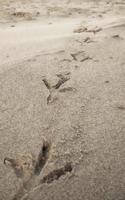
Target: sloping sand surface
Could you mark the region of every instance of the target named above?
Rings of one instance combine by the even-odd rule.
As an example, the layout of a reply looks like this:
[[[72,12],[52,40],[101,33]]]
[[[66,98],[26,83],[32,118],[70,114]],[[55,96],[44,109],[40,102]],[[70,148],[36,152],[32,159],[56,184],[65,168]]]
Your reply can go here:
[[[125,200],[125,172],[124,168],[125,164],[125,91],[125,5],[123,0],[107,1],[44,1],[24,0],[13,1],[7,0],[6,2],[1,0],[0,17],[0,200],[80,200]]]

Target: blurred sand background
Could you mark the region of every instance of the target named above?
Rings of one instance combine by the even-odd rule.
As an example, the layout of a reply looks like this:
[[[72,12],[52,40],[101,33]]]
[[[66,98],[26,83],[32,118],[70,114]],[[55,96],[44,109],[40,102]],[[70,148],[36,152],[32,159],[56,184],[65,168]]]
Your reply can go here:
[[[125,1],[123,0],[96,0],[94,1],[76,0],[0,0],[0,200],[64,200],[125,200]],[[51,145],[48,159],[41,173],[28,181],[26,187],[23,185],[25,177],[21,178],[17,177],[13,170],[10,166],[3,163],[5,157],[16,158],[20,155],[33,154],[36,159],[44,140],[50,141]],[[46,183],[42,184],[41,179],[46,175],[56,169],[62,168],[68,162],[72,162],[72,171],[67,173],[59,178],[58,180],[54,179],[50,184]],[[46,79],[52,86],[56,84],[61,76],[68,76],[67,81],[58,89],[49,91],[42,79]],[[51,101],[47,103],[49,94],[52,94]]]

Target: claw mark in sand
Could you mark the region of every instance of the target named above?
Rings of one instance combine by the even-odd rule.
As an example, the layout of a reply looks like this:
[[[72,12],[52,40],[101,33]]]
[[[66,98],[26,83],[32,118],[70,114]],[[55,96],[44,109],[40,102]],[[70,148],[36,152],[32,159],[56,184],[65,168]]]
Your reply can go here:
[[[48,159],[49,155],[50,147],[50,143],[49,143],[46,141],[44,141],[40,151],[37,158],[34,158],[34,156],[30,154],[28,155],[23,155],[21,156],[17,159],[10,158],[6,157],[4,160],[4,164],[7,165],[9,162],[9,166],[11,166],[14,170],[15,173],[17,177],[22,178],[26,178],[26,174],[27,176],[38,175],[39,175],[42,169],[46,163]]]
[[[60,89],[59,92],[63,93],[68,91],[69,92],[76,91],[76,89],[71,87],[67,87],[67,88]]]
[[[85,43],[89,43],[94,42],[90,37],[86,37],[84,40]]]
[[[60,74],[57,74],[57,76],[59,79],[58,83],[54,86],[52,87],[55,89],[59,89],[61,85],[62,85],[71,78],[69,77],[70,73],[69,73],[68,73],[64,75]]]
[[[48,184],[52,183],[54,180],[58,180],[61,176],[67,175],[65,174],[72,171],[72,167],[71,163],[65,163],[67,164],[63,167],[59,169],[54,170],[51,172],[46,176],[45,175],[41,181],[41,184],[47,183]]]
[[[81,44],[82,46],[84,41],[84,43],[89,43],[96,42],[89,37],[87,37],[82,41],[81,39],[81,41],[77,39],[78,40],[74,40],[77,42]]]
[[[80,62],[83,62],[87,60],[91,60],[92,59],[91,57],[85,55],[85,52],[84,51],[79,51],[80,52],[72,53],[70,54],[72,56],[73,60],[78,61],[79,60]],[[80,57],[83,57],[83,58],[80,58]],[[80,57],[79,56],[80,56]]]
[[[76,89],[72,87],[66,87],[68,88],[63,88],[58,91],[62,93],[67,92],[71,92],[76,91]]]
[[[20,156],[18,159],[14,159],[6,157],[4,160],[4,164],[7,165],[11,166],[13,169],[15,173],[18,178],[24,178],[26,179],[32,176],[33,172],[33,169],[35,164],[35,160],[34,160],[32,155],[24,155]]]
[[[83,62],[87,60],[92,60],[92,58],[88,56],[84,58],[79,62]]]
[[[77,57],[79,54],[84,53],[86,52],[83,51],[78,51],[80,52],[74,53],[69,54],[72,56],[73,60],[77,61],[78,60]]]
[[[89,32],[95,34],[98,32],[102,31],[102,28],[95,27],[94,29],[89,29],[86,27],[82,27],[82,26],[74,30],[74,33],[78,33]]]
[[[71,53],[72,58],[76,61],[77,61],[77,57],[76,59],[77,54],[75,54]]]
[[[47,104],[49,104],[49,103],[54,101],[56,98],[54,97],[55,91],[57,91],[63,84],[69,80],[70,80],[70,72],[62,74],[56,74],[56,75],[59,79],[57,83],[55,85],[51,85],[49,82],[49,80],[46,80],[48,79],[44,77],[42,80],[49,91],[49,96],[47,98]]]
[[[61,62],[73,62],[69,59],[62,59]]]
[[[30,155],[23,155],[21,156],[17,159],[10,158],[6,157],[4,160],[4,164],[12,167],[13,168],[15,173],[18,178],[22,179],[22,185],[15,195],[14,196],[12,200],[18,200],[22,199],[22,198],[27,196],[29,192],[32,187],[36,176],[38,176],[45,165],[49,157],[50,147],[50,143],[49,143],[46,141],[44,141],[40,151],[37,158],[34,158],[34,156],[29,154]]]

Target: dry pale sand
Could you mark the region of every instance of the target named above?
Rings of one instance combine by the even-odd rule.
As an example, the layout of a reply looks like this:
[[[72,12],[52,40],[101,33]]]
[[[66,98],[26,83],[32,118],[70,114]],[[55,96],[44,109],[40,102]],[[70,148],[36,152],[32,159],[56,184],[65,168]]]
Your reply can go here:
[[[100,1],[66,0],[61,1],[57,0],[0,0],[0,200],[109,200],[125,200],[125,0]]]

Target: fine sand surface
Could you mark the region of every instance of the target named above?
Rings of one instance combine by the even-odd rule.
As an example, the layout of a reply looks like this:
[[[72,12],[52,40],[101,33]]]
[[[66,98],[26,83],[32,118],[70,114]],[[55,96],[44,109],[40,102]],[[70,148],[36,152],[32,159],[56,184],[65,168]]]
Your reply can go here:
[[[0,0],[0,200],[109,200],[125,200],[125,0],[102,1],[69,0]]]

